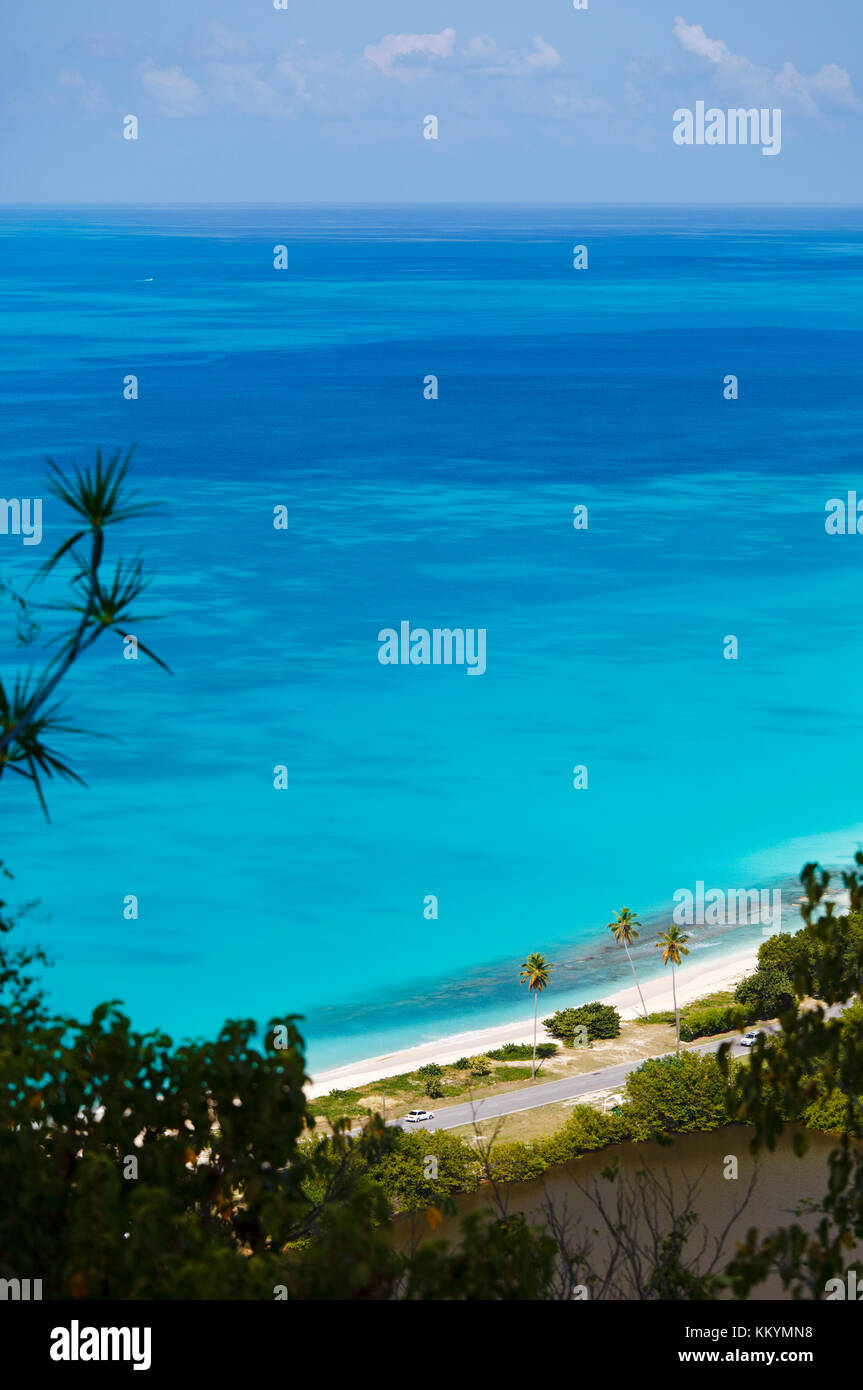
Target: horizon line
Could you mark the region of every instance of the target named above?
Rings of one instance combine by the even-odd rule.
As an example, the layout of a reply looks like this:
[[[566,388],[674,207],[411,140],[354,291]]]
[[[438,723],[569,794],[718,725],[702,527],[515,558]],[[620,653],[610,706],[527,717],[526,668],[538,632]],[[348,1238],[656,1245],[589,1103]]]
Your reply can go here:
[[[821,208],[862,209],[863,202],[818,201],[789,203],[748,201],[744,202],[616,201],[596,200],[579,202],[534,200],[517,202],[494,200],[471,201],[467,200],[418,200],[410,202],[386,200],[352,201],[324,199],[320,200],[296,200],[291,202],[249,201],[172,200],[167,202],[153,201],[123,201],[100,199],[86,201],[30,200],[0,200],[0,207],[54,207],[77,208],[101,207],[224,208],[399,208],[404,209],[433,207],[562,208],[704,208],[713,210],[749,208],[787,210],[805,210]]]

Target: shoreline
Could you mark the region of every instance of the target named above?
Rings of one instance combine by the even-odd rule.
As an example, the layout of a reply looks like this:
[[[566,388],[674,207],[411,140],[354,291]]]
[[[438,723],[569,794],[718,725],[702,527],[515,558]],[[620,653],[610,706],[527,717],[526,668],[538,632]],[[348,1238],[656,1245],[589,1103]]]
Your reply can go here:
[[[309,1098],[314,1100],[334,1089],[350,1089],[413,1070],[427,1063],[450,1063],[465,1055],[475,1055],[509,1042],[533,1042],[533,1021],[532,1014],[509,1023],[447,1035],[433,1041],[364,1059],[315,1073],[305,1090]],[[758,942],[703,964],[691,960],[676,972],[678,1005],[718,990],[731,988],[756,967]],[[673,1008],[671,972],[668,968],[665,974],[641,981],[641,988],[648,1013]],[[634,984],[602,996],[602,1002],[617,1007],[624,1022],[633,1019],[640,1011],[638,992]],[[537,1029],[537,1042],[553,1041],[540,1024]],[[558,1008],[569,1007],[565,1002],[556,1001]]]

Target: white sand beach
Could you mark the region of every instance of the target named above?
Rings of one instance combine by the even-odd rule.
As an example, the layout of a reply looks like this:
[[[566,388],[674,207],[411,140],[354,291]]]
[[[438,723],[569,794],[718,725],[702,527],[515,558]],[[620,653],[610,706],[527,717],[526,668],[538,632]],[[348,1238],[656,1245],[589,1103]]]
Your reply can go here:
[[[510,1042],[531,1042],[533,1037],[532,1012],[526,1011],[510,1023],[451,1035],[413,1047],[373,1057],[315,1074],[306,1091],[310,1098],[324,1095],[334,1088],[348,1089],[409,1071],[430,1062],[450,1063],[465,1055],[474,1055]],[[717,990],[733,988],[744,975],[755,969],[757,961],[757,944],[747,949],[722,955],[705,952],[706,960],[688,958],[676,973],[678,1003],[682,1004]],[[648,1012],[671,1009],[673,1005],[671,972],[668,968],[664,975],[640,983]],[[634,985],[605,996],[602,1001],[616,1006],[624,1019],[633,1019],[640,1010],[637,991]],[[539,1041],[552,1041],[540,1025],[537,1036]],[[568,1007],[567,1000],[556,997],[554,1008]],[[552,1011],[540,1001],[540,1017]]]

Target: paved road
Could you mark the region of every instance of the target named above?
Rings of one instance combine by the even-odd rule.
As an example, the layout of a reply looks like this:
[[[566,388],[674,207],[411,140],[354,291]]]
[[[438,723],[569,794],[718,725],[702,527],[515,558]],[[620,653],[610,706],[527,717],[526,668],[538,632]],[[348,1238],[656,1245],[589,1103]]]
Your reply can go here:
[[[482,1099],[445,1108],[437,1112],[434,1119],[420,1124],[407,1124],[401,1119],[388,1122],[410,1131],[449,1129],[543,1106],[559,1101],[571,1099],[596,1091],[620,1086],[630,1072],[638,1068],[646,1058],[640,1058],[576,1076],[569,1077]],[[686,1050],[706,1054],[717,1051],[722,1039],[710,1039]],[[746,1055],[746,1050],[735,1040],[731,1055],[738,1056]],[[762,1025],[764,1032],[774,1031],[774,1025]]]
[[[592,1092],[619,1087],[630,1072],[638,1068],[646,1058],[639,1059],[596,1070],[586,1074],[566,1078],[446,1108],[436,1113],[435,1119],[421,1124],[407,1124],[401,1119],[388,1122],[410,1131],[448,1129],[544,1106],[558,1101],[572,1099]],[[704,1055],[717,1051],[723,1039],[709,1039],[697,1045],[683,1049]],[[826,1008],[825,1013],[830,1019],[839,1016],[846,1006],[837,1004]],[[735,1039],[731,1053],[735,1057],[747,1055],[747,1050]],[[779,1024],[768,1023],[757,1025],[758,1029],[767,1033],[779,1031]]]

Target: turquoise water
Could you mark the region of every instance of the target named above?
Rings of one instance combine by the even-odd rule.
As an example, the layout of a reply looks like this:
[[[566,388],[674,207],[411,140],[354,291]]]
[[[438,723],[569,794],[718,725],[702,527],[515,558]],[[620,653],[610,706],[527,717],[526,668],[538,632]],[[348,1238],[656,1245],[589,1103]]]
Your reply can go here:
[[[135,482],[164,511],[113,533],[112,554],[142,551],[155,580],[142,609],[162,616],[139,634],[173,667],[173,677],[108,645],[78,666],[64,688],[74,722],[117,737],[66,743],[89,786],[52,788],[50,827],[23,782],[3,780],[3,856],[15,873],[17,896],[42,903],[28,930],[52,949],[55,1002],[81,1011],[106,998],[123,998],[136,1024],[196,1036],[230,1018],[304,1012],[313,1066],[324,1066],[529,1012],[516,965],[534,949],[577,967],[558,974],[561,993],[590,995],[626,982],[626,961],[603,943],[603,925],[622,903],[667,917],[676,888],[750,886],[797,872],[808,853],[851,853],[859,820],[862,537],[825,535],[825,501],[860,486],[863,215],[858,210],[452,209],[3,209],[2,494],[46,497],[43,546],[0,535],[2,573],[24,583],[65,530],[59,506],[44,493],[44,456],[85,461],[103,447],[137,442]],[[380,665],[377,633],[406,619],[414,626],[485,628],[488,669]],[[696,950],[742,945],[741,932],[698,936]],[[22,663],[5,610],[2,671]],[[589,245],[590,271],[571,269],[574,244]],[[740,400],[723,400],[723,377],[739,375]],[[740,660],[722,659],[725,634],[739,636]],[[289,531],[272,529],[275,505],[289,506]],[[574,505],[589,507],[589,530],[572,529]],[[289,246],[289,271],[272,269],[277,243]],[[138,895],[139,920],[123,920],[124,895]],[[122,399],[126,374],[139,376],[139,400]],[[574,765],[588,766],[588,790],[573,790]],[[423,399],[426,375],[439,377],[439,400]],[[288,791],[273,790],[277,764],[289,767]],[[427,894],[439,897],[438,920],[423,917]]]

